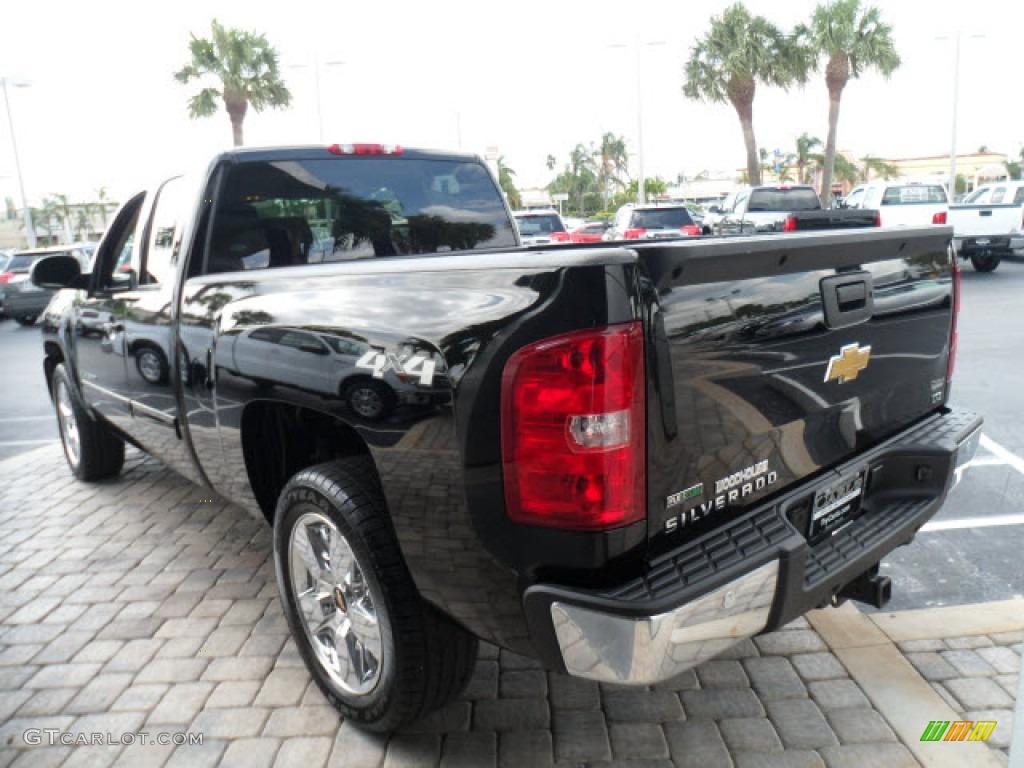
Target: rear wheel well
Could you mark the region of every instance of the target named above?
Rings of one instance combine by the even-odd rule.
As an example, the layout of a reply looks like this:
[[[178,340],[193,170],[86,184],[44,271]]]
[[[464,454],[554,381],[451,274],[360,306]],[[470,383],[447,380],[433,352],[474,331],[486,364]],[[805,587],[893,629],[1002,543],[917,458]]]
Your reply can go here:
[[[346,457],[370,455],[367,445],[354,429],[341,420],[329,414],[312,409],[278,402],[258,401],[247,406],[243,413],[241,423],[241,440],[247,473],[256,499],[267,521],[272,525],[277,501],[285,485],[296,473],[308,467]]]

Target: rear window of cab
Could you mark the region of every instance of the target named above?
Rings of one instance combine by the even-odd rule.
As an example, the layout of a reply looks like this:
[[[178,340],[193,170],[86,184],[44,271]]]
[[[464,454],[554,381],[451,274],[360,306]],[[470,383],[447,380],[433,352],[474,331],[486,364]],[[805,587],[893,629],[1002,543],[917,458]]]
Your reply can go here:
[[[941,204],[947,202],[944,188],[939,185],[905,185],[901,186],[891,186],[887,187],[881,201],[881,205],[933,204]]]

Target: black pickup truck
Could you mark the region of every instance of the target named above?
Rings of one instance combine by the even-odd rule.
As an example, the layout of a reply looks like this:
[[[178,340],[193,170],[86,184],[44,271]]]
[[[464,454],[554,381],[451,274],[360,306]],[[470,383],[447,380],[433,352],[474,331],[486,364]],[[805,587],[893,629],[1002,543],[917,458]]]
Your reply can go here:
[[[791,232],[815,230],[872,227],[879,225],[879,214],[878,210],[824,209],[817,193],[812,187],[801,185],[778,185],[774,186],[758,186],[736,192],[722,208],[715,212],[715,221],[707,233],[722,234],[760,234],[772,232]]]
[[[746,638],[852,596],[881,606],[890,592],[878,562],[934,516],[976,448],[982,419],[947,407],[955,351],[958,280],[947,228],[853,231],[527,248],[522,246],[494,178],[476,156],[371,145],[228,151],[199,175],[173,178],[131,198],[115,216],[88,275],[73,258],[50,257],[33,268],[36,285],[63,288],[46,312],[44,366],[68,462],[76,477],[90,482],[119,472],[128,442],[272,524],[278,581],[286,616],[310,674],[327,697],[358,726],[385,731],[433,710],[458,693],[473,671],[478,638],[539,658],[550,669],[606,682],[647,684],[669,678]]]

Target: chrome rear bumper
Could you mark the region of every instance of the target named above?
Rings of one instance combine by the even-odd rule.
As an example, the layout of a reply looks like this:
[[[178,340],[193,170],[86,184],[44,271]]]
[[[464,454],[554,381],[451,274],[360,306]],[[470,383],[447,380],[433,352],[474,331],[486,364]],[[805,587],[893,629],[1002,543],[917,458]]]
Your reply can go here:
[[[947,494],[970,466],[981,439],[982,418],[970,412],[944,409],[818,478],[802,484],[718,528],[681,542],[679,547],[648,561],[642,571],[627,581],[590,588],[539,582],[524,591],[524,608],[538,654],[549,668],[604,682],[645,685],[666,680],[717,655],[743,639],[781,627],[811,609],[826,606],[897,547],[910,542],[921,527],[939,510]],[[824,537],[809,538],[812,505],[820,491],[857,470],[868,477],[858,513]]]
[[[766,627],[778,579],[779,567],[776,559],[679,608],[656,616],[636,619],[599,612],[566,603],[554,602],[549,609],[566,670],[575,676],[607,682],[638,684],[649,684],[668,679],[719,654],[739,641],[757,634]]]

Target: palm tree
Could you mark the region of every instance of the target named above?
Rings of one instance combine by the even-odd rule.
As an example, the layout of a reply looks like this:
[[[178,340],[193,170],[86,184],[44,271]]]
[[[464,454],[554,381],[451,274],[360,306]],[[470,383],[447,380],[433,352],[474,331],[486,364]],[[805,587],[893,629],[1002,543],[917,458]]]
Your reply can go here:
[[[505,194],[511,207],[515,209],[521,208],[521,196],[515,185],[513,178],[516,174],[505,162],[503,154],[497,159],[498,177],[499,186]]]
[[[865,156],[860,159],[862,167],[859,181],[869,181],[871,177],[878,178],[880,177],[886,180],[893,178],[899,175],[899,169],[894,165],[872,156]]]
[[[54,193],[43,199],[43,213],[47,221],[56,218],[58,222],[63,228],[67,244],[73,242],[72,231],[73,211],[67,195]]]
[[[794,43],[762,16],[753,17],[740,2],[726,9],[722,16],[712,18],[710,30],[691,50],[685,69],[684,95],[689,99],[732,104],[739,118],[746,148],[747,175],[753,184],[761,184],[757,146],[754,133],[752,108],[757,82],[787,88],[795,82],[805,82],[809,65],[807,48]]]
[[[551,154],[548,154],[545,161],[545,165],[549,171],[553,171],[557,162],[555,156]]]
[[[234,145],[239,147],[243,142],[243,123],[249,104],[259,113],[266,107],[283,108],[290,104],[291,96],[279,73],[277,52],[268,42],[264,35],[224,27],[213,19],[211,39],[198,38],[192,33],[189,45],[192,60],[173,76],[184,85],[195,79],[212,77],[220,80],[220,87],[204,87],[189,100],[189,114],[192,119],[214,115],[217,110],[217,97],[221,98],[231,121]]]
[[[600,147],[594,152],[598,167],[597,168],[598,178],[606,208],[610,195],[610,189],[613,184],[620,187],[624,185],[623,177],[628,177],[628,153],[625,138],[606,132],[602,137]]]
[[[814,58],[825,60],[825,79],[829,94],[828,132],[825,147],[825,160],[821,191],[822,202],[827,207],[830,201],[832,180],[836,157],[837,129],[842,93],[850,78],[858,78],[865,69],[875,69],[887,78],[899,67],[901,60],[894,47],[891,26],[882,22],[879,9],[875,7],[861,8],[860,0],[837,0],[816,7],[809,27],[800,27],[797,34],[806,41]]]
[[[834,164],[833,177],[838,181],[846,183],[852,186],[858,183],[861,179],[861,172],[857,165],[850,161],[843,154],[837,154],[834,158]],[[825,166],[827,159],[825,153],[816,153],[811,155],[813,161],[817,171],[824,171]]]
[[[811,136],[805,132],[801,136],[796,139],[796,158],[795,162],[798,174],[798,182],[802,184],[806,184],[810,182],[810,176],[809,172],[813,158],[812,154],[812,150],[822,145],[821,140]]]
[[[101,187],[96,190],[96,202],[101,218],[104,232],[107,227],[107,215],[108,209],[112,209],[117,207],[117,203],[111,200],[108,194],[106,187]]]
[[[573,188],[577,196],[577,209],[581,215],[585,215],[584,196],[597,179],[594,170],[594,152],[580,143],[572,150],[567,170],[573,180]]]

